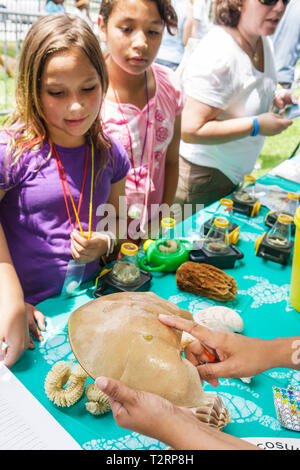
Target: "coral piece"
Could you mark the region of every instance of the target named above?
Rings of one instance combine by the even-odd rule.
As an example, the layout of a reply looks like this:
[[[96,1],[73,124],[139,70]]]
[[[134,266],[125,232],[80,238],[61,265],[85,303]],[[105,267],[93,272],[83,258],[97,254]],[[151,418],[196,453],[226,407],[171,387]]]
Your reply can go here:
[[[181,339],[182,331],[168,327],[157,320],[157,316],[161,313],[192,319],[190,312],[181,309],[176,305],[150,292],[122,292],[101,297],[88,303],[73,312],[69,318],[68,329],[70,344],[77,359],[91,377],[108,376],[116,379],[137,390],[142,390],[157,394],[169,400],[176,405],[206,410],[206,415],[211,415],[211,409],[216,410],[216,421],[220,412],[220,428],[229,420],[228,411],[224,412],[224,407],[220,396],[214,404],[203,390],[197,369],[192,363],[182,356]]]
[[[45,391],[49,399],[56,405],[62,407],[68,407],[74,405],[81,397],[83,393],[86,380],[88,376],[84,370],[82,369],[80,365],[75,365],[72,371],[68,362],[62,361],[58,361],[48,373],[46,377],[44,387],[45,387]],[[67,388],[62,388],[68,383]]]
[[[203,263],[199,264],[191,261],[189,261],[182,264],[176,271],[176,282],[179,289],[219,301],[227,301],[232,300],[236,297],[237,291],[237,284],[234,278],[228,275],[220,269],[214,266]]]
[[[85,394],[88,401],[85,406],[86,406],[87,411],[94,415],[100,415],[110,411],[111,409],[110,403],[109,401],[109,397],[97,387],[95,383],[91,383],[86,387]]]

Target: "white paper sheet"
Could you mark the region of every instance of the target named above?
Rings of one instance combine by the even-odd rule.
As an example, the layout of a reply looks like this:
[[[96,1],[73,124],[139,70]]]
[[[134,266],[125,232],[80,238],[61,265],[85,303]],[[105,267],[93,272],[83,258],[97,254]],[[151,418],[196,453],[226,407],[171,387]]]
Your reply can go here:
[[[284,161],[279,165],[271,170],[269,173],[270,175],[279,176],[285,179],[296,183],[300,183],[300,154],[299,154],[294,157],[290,159]]]
[[[277,437],[276,438],[272,437],[248,437],[243,439],[256,446],[262,449],[267,450],[300,450],[300,439]]]
[[[40,403],[6,367],[0,361],[0,450],[81,450],[80,446],[64,429]]]

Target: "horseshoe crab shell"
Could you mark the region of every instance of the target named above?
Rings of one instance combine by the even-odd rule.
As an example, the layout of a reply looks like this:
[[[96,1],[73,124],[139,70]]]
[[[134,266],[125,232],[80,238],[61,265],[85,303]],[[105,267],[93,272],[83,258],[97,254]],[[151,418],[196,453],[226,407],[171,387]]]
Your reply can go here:
[[[68,332],[71,347],[76,358],[88,375],[94,379],[102,375],[114,378],[133,388],[157,394],[169,400],[176,405],[196,409],[206,409],[205,420],[210,422],[209,416],[214,415],[213,425],[221,429],[229,420],[228,412],[220,402],[220,396],[217,404],[211,400],[203,390],[196,367],[182,356],[181,345],[181,331],[166,326],[157,320],[157,316],[161,313],[180,316],[187,319],[192,319],[190,312],[181,309],[176,305],[159,297],[153,293],[124,292],[109,295],[93,300],[72,313],[68,323]]]

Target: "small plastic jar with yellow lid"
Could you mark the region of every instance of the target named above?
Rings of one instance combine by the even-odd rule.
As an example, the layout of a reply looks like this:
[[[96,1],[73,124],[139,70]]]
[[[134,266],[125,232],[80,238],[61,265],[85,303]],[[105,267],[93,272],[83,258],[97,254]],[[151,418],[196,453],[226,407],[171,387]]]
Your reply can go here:
[[[127,285],[133,285],[138,283],[140,279],[140,271],[138,261],[138,246],[133,243],[127,242],[122,244],[117,260],[111,272],[111,276],[114,280],[120,284]]]

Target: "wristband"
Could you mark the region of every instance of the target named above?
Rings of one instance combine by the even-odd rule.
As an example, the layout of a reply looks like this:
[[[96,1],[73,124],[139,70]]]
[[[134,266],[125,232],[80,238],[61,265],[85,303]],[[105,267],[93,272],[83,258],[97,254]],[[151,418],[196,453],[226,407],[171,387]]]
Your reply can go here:
[[[107,257],[113,253],[115,247],[117,242],[116,237],[112,232],[108,231],[104,232],[105,231],[101,231],[97,233],[99,233],[105,236],[107,240],[108,247],[107,252],[105,255]]]
[[[259,126],[258,119],[259,118],[255,117],[253,119],[253,130],[251,134],[251,136],[255,137],[256,136],[258,135],[259,131]]]

